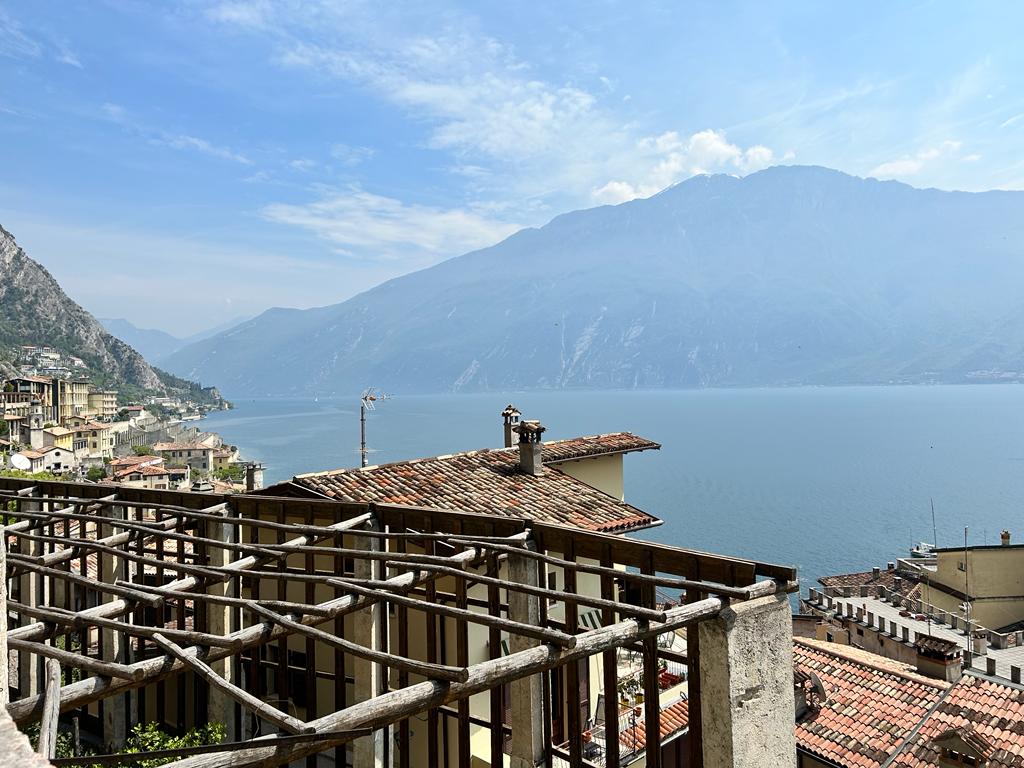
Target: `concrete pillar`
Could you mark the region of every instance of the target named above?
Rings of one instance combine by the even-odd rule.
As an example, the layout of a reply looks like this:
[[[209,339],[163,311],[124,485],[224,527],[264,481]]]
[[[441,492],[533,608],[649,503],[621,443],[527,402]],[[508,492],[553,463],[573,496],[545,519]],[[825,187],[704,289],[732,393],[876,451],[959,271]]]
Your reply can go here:
[[[544,762],[546,748],[543,724],[543,679],[539,674],[519,679],[510,684],[511,711],[510,715],[512,732],[510,752],[510,768],[534,768]],[[509,619],[538,626],[542,624],[541,598],[509,590],[508,595]],[[540,586],[537,561],[520,555],[509,554],[508,569],[510,581],[536,587]],[[536,640],[511,633],[509,640],[511,654],[540,644]]]
[[[351,615],[352,640],[363,647],[384,651],[383,644],[382,624],[385,619],[381,603],[377,603]],[[353,657],[354,703],[366,701],[383,693],[386,682],[386,670],[379,664]],[[384,768],[384,742],[389,729],[377,729],[370,735],[353,740],[353,764],[362,768]],[[356,558],[354,562],[354,574],[356,578],[383,580],[382,562]],[[354,547],[367,551],[381,551],[381,538],[354,535]],[[376,522],[367,525],[372,530],[378,530]]]
[[[704,768],[774,768],[793,765],[796,747],[793,714],[795,705],[792,677],[792,624],[790,607],[786,595],[777,595],[735,604],[724,610],[719,617],[699,622],[702,725]]]
[[[127,723],[130,694],[126,693],[105,698],[102,702],[104,745],[112,752],[120,751],[124,746],[128,733]],[[118,631],[103,627],[101,634],[102,656],[103,660],[127,664],[128,640]],[[127,560],[106,552],[99,552],[99,577],[102,582],[111,584],[116,580],[130,580]],[[114,506],[102,510],[105,516],[117,519],[125,519],[125,507]],[[100,524],[97,537],[103,538],[110,536],[122,530],[107,524]],[[109,602],[117,597],[108,593],[101,593],[102,602]],[[130,622],[130,615],[124,618]]]
[[[226,741],[235,741],[239,738],[235,714],[236,710],[235,702],[218,688],[208,686],[207,718],[210,723],[223,723],[227,729]],[[207,602],[205,607],[207,632],[217,635],[228,635],[234,629],[232,620],[233,610],[230,606]],[[236,538],[237,528],[222,522],[211,521],[206,524],[206,537],[217,541],[232,543]],[[237,656],[230,656],[218,661],[210,662],[209,666],[228,682],[233,682],[236,672]],[[224,567],[235,557],[229,549],[216,547],[209,545],[208,550],[209,564],[214,567]],[[230,581],[210,584],[207,592],[212,595],[228,596],[231,589]]]
[[[10,701],[9,684],[9,663],[7,633],[8,629],[7,625],[8,619],[7,596],[6,561],[6,536],[5,527],[0,523],[0,710],[5,710],[7,705]]]

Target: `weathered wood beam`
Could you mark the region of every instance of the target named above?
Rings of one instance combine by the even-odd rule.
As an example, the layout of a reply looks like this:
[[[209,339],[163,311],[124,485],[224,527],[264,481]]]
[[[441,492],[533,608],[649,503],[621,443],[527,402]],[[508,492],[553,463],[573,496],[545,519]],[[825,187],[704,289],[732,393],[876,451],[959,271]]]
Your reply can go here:
[[[55,757],[60,708],[61,670],[59,662],[51,658],[45,663],[45,678],[44,711],[41,719],[39,735],[37,745],[37,753],[48,759]]]
[[[469,678],[463,683],[424,682],[400,689],[309,722],[318,731],[333,731],[354,728],[381,728],[398,721],[530,675],[537,674],[609,649],[626,645],[718,615],[724,604],[720,598],[711,597],[668,610],[665,623],[643,624],[631,619],[579,635],[577,645],[571,649],[558,649],[549,645],[541,645],[469,667]],[[170,764],[172,768],[271,768],[323,750],[323,745],[297,745],[287,750],[262,746],[259,739],[253,739],[250,749],[236,752],[227,759],[217,755],[198,756]]]
[[[210,685],[215,687],[247,709],[292,734],[311,733],[313,729],[300,720],[274,707],[227,681],[199,658],[197,649],[193,648],[186,650],[160,633],[153,635],[153,641],[165,652],[184,663]]]
[[[575,643],[575,638],[571,634],[501,618],[498,616],[442,605],[404,596],[399,593],[389,592],[385,598],[390,602],[423,611],[432,612],[451,618],[470,621],[485,626],[504,629],[511,633],[534,638],[563,647],[572,647]],[[346,580],[332,579],[327,583],[356,594],[373,597],[380,595],[380,590],[364,587]]]
[[[432,679],[438,679],[456,682],[466,681],[468,672],[463,668],[437,664],[430,664],[400,657],[392,654],[373,650],[313,627],[304,625],[287,616],[283,616],[255,602],[248,608],[271,622],[282,626],[296,633],[319,640],[330,646],[339,648],[354,656],[397,669],[402,669]]]
[[[114,662],[105,661],[88,656],[83,653],[76,653],[41,643],[21,640],[10,638],[8,646],[12,649],[33,654],[57,661],[67,667],[83,669],[93,674],[133,681],[139,681],[143,679],[141,672],[128,666]]]

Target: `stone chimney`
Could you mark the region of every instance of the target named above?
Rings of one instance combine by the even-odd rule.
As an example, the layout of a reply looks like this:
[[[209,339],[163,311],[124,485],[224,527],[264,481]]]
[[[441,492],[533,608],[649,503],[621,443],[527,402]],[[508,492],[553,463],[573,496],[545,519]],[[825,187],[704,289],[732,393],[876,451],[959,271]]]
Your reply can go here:
[[[1011,535],[1008,530],[1003,530],[1000,535],[1001,541],[1002,546],[1010,546]]]
[[[525,474],[540,476],[543,472],[542,445],[541,436],[546,429],[538,420],[521,420],[516,430],[519,435],[520,471]]]
[[[873,578],[877,580],[880,576],[880,571],[881,573],[880,567],[875,566],[872,570],[872,574]]]
[[[509,448],[515,446],[515,436],[521,415],[514,405],[510,404],[505,407],[501,414],[503,419],[504,437],[504,447]]]
[[[956,682],[962,675],[962,659],[959,646],[956,642],[930,636],[920,635],[914,645],[917,653],[917,670],[919,674],[949,682]]]

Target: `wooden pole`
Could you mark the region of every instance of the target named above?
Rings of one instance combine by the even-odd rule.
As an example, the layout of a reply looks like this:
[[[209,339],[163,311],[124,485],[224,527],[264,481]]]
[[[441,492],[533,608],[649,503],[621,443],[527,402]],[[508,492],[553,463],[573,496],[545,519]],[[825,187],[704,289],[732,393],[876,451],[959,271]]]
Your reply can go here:
[[[54,659],[47,659],[45,666],[45,680],[44,711],[41,720],[37,752],[44,757],[51,759],[55,757],[60,708],[61,674],[61,668],[59,662]]]
[[[319,732],[378,728],[487,690],[496,685],[506,684],[600,652],[678,629],[717,615],[724,605],[720,598],[710,597],[695,603],[667,610],[668,622],[645,625],[630,620],[581,634],[573,649],[557,649],[548,645],[540,645],[494,660],[485,661],[469,667],[469,677],[465,683],[423,682],[359,703],[308,723]],[[226,759],[217,755],[200,756],[170,764],[170,768],[230,768],[278,766],[323,749],[325,745],[300,745],[284,750],[262,746],[257,738],[251,742],[251,749],[237,752]]]
[[[9,676],[8,619],[8,606],[6,560],[6,544],[7,538],[5,525],[0,524],[0,708],[5,708],[10,701]]]

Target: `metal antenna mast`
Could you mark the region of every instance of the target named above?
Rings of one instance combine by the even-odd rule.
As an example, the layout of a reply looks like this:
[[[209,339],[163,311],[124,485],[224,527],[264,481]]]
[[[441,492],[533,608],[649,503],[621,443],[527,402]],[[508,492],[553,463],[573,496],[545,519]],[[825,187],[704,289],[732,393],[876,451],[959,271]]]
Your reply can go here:
[[[379,400],[387,400],[389,396],[383,393],[379,394],[374,393],[374,389],[371,387],[365,390],[361,395],[360,414],[360,445],[361,467],[368,467],[368,452],[366,440],[366,410],[374,411],[374,403]]]

